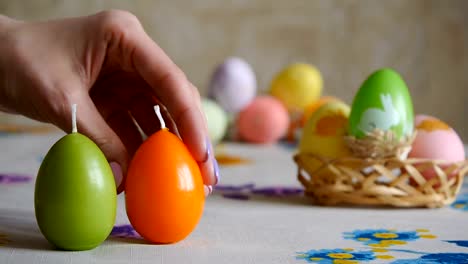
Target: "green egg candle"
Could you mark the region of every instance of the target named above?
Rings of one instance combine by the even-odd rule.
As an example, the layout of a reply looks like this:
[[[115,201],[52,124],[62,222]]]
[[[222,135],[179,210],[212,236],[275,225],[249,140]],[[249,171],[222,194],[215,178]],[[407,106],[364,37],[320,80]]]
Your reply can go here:
[[[413,120],[414,118],[412,100],[406,84],[399,74],[393,70],[388,68],[383,68],[370,75],[366,81],[362,84],[353,101],[349,121],[348,130],[349,134],[358,138],[364,138],[367,134],[376,130],[380,130],[386,132],[391,131],[398,140],[413,133]]]
[[[50,243],[60,249],[69,250],[86,250],[94,248],[102,243],[109,235],[115,222],[117,202],[116,186],[111,168],[104,155],[95,143],[85,136],[77,132],[76,123],[76,105],[73,105],[72,110],[72,133],[64,136],[54,144],[45,157],[40,167],[36,180],[34,198],[36,219],[42,233]]]

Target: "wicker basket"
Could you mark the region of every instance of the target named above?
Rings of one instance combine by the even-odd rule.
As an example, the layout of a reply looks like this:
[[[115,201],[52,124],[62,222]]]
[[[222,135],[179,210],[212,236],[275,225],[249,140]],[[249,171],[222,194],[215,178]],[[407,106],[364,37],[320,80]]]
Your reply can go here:
[[[343,204],[404,207],[441,207],[454,201],[462,185],[463,179],[468,170],[468,161],[456,163],[448,163],[444,161],[421,159],[401,159],[401,151],[395,151],[395,155],[373,155],[379,158],[366,158],[355,154],[349,157],[334,159],[328,159],[317,155],[301,153],[294,155],[294,160],[298,166],[298,179],[305,188],[306,195],[312,197],[315,202],[322,205],[334,205]],[[423,173],[428,173],[429,170],[434,176],[429,180],[423,177]],[[414,135],[410,140],[414,139]]]

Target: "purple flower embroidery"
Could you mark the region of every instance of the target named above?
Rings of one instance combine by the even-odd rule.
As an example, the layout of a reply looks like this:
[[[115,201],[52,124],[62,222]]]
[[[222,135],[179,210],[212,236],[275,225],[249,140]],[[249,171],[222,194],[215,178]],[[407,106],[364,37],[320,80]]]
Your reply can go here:
[[[233,193],[231,194],[223,194],[223,197],[231,199],[240,200],[247,200],[251,198],[247,195],[239,193]]]
[[[237,186],[233,185],[219,185],[215,186],[215,189],[222,192],[237,192],[245,190],[250,190],[254,188],[255,186],[255,184],[251,183],[248,184],[238,185]]]
[[[237,185],[223,185],[215,186],[215,191],[221,193],[223,197],[231,199],[242,200],[249,200],[252,195],[259,195],[271,197],[279,197],[294,196],[298,196],[303,194],[303,189],[296,187],[282,187],[278,186],[270,187],[264,187],[256,188],[254,183],[247,183],[249,184]]]
[[[33,177],[23,175],[15,174],[0,174],[0,184],[9,184],[20,183],[24,183],[29,182],[32,178]]]
[[[132,226],[128,224],[126,224],[122,225],[114,226],[113,230],[111,232],[110,236],[114,237],[123,238],[136,238],[141,239],[142,237],[136,232]]]
[[[252,190],[253,195],[254,194],[259,194],[267,196],[274,196],[278,197],[295,195],[299,195],[303,193],[303,189],[302,188],[290,187],[268,187],[266,188],[257,188]]]

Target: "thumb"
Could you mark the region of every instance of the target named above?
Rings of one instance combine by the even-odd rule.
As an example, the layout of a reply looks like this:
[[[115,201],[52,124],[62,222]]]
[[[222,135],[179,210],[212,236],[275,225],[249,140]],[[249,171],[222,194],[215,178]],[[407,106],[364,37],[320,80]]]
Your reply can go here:
[[[122,141],[107,123],[101,115],[88,94],[86,93],[79,97],[76,103],[77,105],[77,124],[79,132],[89,137],[93,141],[94,141],[104,154],[108,161],[110,162],[116,183],[118,193],[122,192],[124,188],[124,179],[123,175],[126,173],[128,165],[128,159],[129,159],[127,151]]]

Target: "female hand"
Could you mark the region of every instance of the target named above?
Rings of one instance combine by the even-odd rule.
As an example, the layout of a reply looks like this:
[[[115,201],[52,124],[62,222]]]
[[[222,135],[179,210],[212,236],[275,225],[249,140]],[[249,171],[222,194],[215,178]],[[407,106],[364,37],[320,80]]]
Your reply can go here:
[[[142,141],[141,134],[133,121],[134,119],[145,134],[150,135],[159,129],[159,123],[152,107],[157,103],[163,105],[165,119],[171,130],[179,135],[199,164],[205,185],[205,193],[211,193],[211,186],[218,182],[219,170],[207,132],[206,121],[200,107],[200,96],[197,89],[189,82],[184,74],[146,33],[136,17],[128,12],[112,10],[89,16],[42,22],[23,22],[0,16],[0,109],[8,112],[21,114],[40,121],[52,123],[68,133],[71,128],[71,104],[78,104],[77,122],[79,131],[88,136],[98,145],[112,165],[119,193],[123,191],[124,181],[119,179],[118,174],[125,175],[129,161]]]

